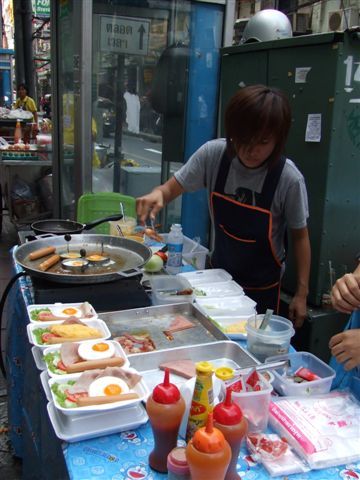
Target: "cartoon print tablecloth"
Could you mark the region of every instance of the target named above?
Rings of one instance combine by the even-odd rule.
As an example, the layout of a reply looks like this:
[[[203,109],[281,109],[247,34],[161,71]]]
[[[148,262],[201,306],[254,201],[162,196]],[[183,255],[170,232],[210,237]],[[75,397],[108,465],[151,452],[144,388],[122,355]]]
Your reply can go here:
[[[71,480],[165,480],[168,475],[155,472],[148,465],[148,456],[153,448],[153,439],[150,424],[148,423],[138,429],[117,434],[70,444],[64,444],[64,454]],[[302,480],[332,480],[338,479],[349,480],[360,479],[360,462],[359,464],[330,468],[325,470],[311,471],[307,473],[290,475],[286,477],[272,477],[277,479]],[[238,472],[244,480],[265,480],[271,478],[261,465],[257,464],[247,452],[245,446],[241,451],[238,464]]]

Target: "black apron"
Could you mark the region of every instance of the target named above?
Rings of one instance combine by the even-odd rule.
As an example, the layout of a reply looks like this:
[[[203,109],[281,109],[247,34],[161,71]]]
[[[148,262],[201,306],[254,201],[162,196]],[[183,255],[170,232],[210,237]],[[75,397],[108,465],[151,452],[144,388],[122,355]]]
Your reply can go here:
[[[215,233],[215,246],[211,261],[213,268],[223,268],[231,274],[234,280],[244,288],[245,293],[257,303],[257,313],[264,313],[268,307],[278,312],[279,305],[281,270],[282,262],[276,257],[272,243],[272,214],[270,210],[275,191],[279,181],[286,160],[283,156],[276,165],[270,168],[265,178],[261,194],[254,193],[256,200],[256,206],[245,204],[224,195],[225,186],[231,163],[225,151],[222,158],[214,190],[211,194],[211,207],[214,221]]]

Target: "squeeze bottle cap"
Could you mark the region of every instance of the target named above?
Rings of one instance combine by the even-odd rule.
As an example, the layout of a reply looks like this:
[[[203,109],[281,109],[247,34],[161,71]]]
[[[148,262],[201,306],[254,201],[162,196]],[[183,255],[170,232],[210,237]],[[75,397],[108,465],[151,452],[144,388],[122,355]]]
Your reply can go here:
[[[214,420],[218,423],[224,425],[234,425],[239,423],[243,420],[243,415],[241,410],[239,406],[233,402],[231,398],[232,391],[229,387],[226,391],[226,396],[224,401],[216,405],[213,411]]]
[[[204,361],[200,362],[197,362],[195,365],[197,373],[198,372],[204,374],[208,374],[213,372],[213,366],[210,362]]]
[[[233,378],[234,376],[234,370],[230,367],[220,367],[215,370],[215,376],[221,380],[225,381]]]
[[[199,451],[205,453],[217,453],[225,448],[225,438],[222,432],[218,429],[213,426],[213,413],[211,412],[208,416],[206,426],[201,428],[196,431],[193,437],[192,442],[194,447]]]
[[[156,386],[153,391],[152,397],[155,402],[163,404],[172,404],[177,402],[180,398],[180,392],[178,388],[174,384],[170,383],[169,378],[169,369],[166,367],[164,375],[164,381]]]

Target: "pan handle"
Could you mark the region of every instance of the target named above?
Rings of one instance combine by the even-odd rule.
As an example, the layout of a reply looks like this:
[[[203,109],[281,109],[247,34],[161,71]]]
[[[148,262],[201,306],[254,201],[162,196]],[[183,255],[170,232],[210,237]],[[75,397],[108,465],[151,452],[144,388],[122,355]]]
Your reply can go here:
[[[83,230],[88,230],[101,224],[108,221],[112,221],[121,220],[123,217],[123,215],[119,213],[120,214],[115,214],[107,217],[95,220],[94,221],[83,225]]]
[[[136,268],[130,268],[130,269],[122,271],[116,272],[119,276],[127,278],[142,274],[143,273],[140,269]]]

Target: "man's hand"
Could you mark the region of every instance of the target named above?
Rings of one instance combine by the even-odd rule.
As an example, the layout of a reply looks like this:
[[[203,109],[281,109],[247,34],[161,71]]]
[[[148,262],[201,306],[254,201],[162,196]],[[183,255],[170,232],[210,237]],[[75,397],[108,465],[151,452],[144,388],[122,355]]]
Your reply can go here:
[[[146,219],[150,216],[150,218],[154,220],[158,212],[164,207],[164,203],[163,192],[159,189],[155,189],[150,193],[141,197],[137,198],[136,203],[136,209],[140,224],[145,224]]]
[[[331,299],[333,307],[337,310],[344,313],[350,313],[356,309],[360,309],[360,272],[358,273],[359,268],[353,273],[347,274],[337,280],[332,289],[331,295]]]
[[[360,329],[351,329],[335,335],[330,339],[329,345],[332,354],[336,359],[340,363],[344,365],[344,369],[348,371],[360,365]]]
[[[306,305],[307,305],[306,299],[307,297],[303,295],[296,294],[293,298],[290,304],[289,309],[289,318],[293,323],[296,329],[302,326],[307,315],[307,309]]]

